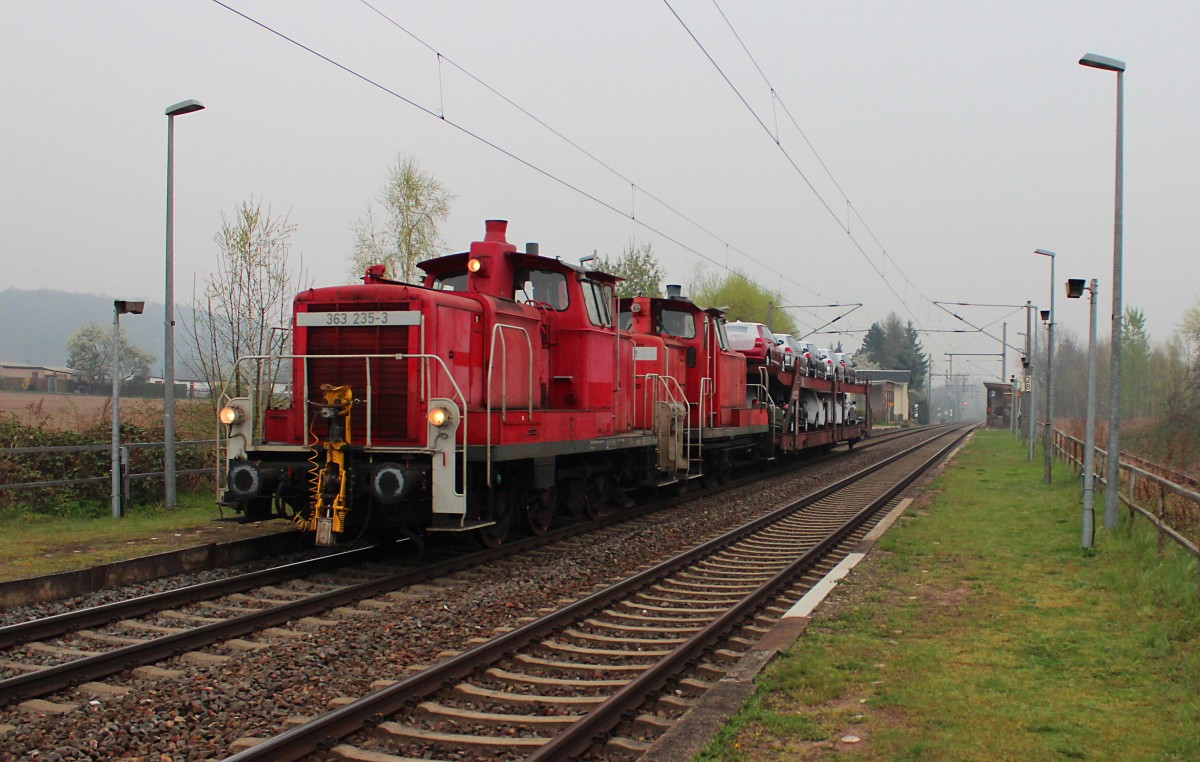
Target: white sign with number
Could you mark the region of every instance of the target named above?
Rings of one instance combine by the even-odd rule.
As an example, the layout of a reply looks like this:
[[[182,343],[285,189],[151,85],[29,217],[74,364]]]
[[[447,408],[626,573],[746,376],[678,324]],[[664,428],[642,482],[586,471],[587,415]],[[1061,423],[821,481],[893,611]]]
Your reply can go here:
[[[366,327],[411,326],[420,325],[421,313],[417,311],[334,311],[330,312],[302,312],[296,314],[296,327]]]

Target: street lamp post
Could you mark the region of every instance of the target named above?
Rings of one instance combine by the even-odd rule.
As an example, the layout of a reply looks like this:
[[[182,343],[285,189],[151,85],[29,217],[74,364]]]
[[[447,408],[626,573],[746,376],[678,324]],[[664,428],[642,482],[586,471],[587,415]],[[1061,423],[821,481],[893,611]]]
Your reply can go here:
[[[1093,545],[1094,522],[1095,446],[1096,369],[1096,349],[1098,280],[1093,278],[1086,288],[1090,296],[1090,313],[1087,367],[1088,366],[1085,438],[1082,497],[1083,507],[1083,523],[1081,543],[1082,547],[1090,549]],[[1079,298],[1085,288],[1083,279],[1069,279],[1068,284],[1068,298]]]
[[[1088,53],[1079,60],[1080,65],[1115,72],[1117,76],[1115,185],[1113,263],[1109,428],[1104,517],[1104,526],[1108,529],[1116,528],[1118,520],[1118,496],[1120,484],[1120,443],[1119,439],[1120,417],[1120,359],[1122,316],[1123,200],[1123,79],[1126,66],[1123,61]]]
[[[1035,403],[1036,383],[1034,368],[1034,358],[1036,354],[1036,334],[1033,329],[1033,315],[1036,308],[1031,302],[1027,301],[1026,306],[1026,356],[1024,366],[1024,371],[1029,380],[1029,403],[1026,418],[1028,433],[1028,462],[1033,462],[1034,446],[1036,435],[1036,407]]]
[[[1048,256],[1051,262],[1050,283],[1050,300],[1048,338],[1048,343],[1046,355],[1046,376],[1047,380],[1046,401],[1046,428],[1043,441],[1044,451],[1044,482],[1049,485],[1052,481],[1052,447],[1054,386],[1052,373],[1054,346],[1054,326],[1055,260],[1056,256],[1055,252],[1039,248],[1035,250],[1036,254]]]
[[[114,519],[123,516],[120,461],[119,453],[120,447],[119,414],[120,380],[120,327],[119,318],[121,314],[142,314],[145,302],[114,300],[114,316],[112,346],[112,391],[111,470],[111,514]]]
[[[186,100],[168,107],[164,113],[168,118],[167,149],[166,224],[165,269],[164,374],[164,504],[167,509],[175,508],[176,497],[175,431],[174,408],[174,365],[175,355],[174,344],[173,221],[173,159],[174,129],[174,117],[205,109],[198,100]]]

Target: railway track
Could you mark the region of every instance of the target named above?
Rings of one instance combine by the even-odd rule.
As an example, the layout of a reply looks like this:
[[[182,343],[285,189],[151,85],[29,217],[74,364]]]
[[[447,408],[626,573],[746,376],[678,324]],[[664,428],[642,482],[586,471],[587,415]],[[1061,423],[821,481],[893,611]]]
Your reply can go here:
[[[349,760],[408,759],[560,759],[593,753],[609,758],[637,757],[692,704],[688,696],[705,691],[786,609],[786,605],[836,563],[915,479],[937,462],[967,434],[955,428],[706,543],[391,684],[233,755],[233,761],[299,759],[322,749]],[[352,735],[355,743],[335,743]]]
[[[390,594],[410,595],[403,590],[466,570],[483,568],[507,558],[520,560],[521,554],[575,536],[630,521],[630,513],[648,513],[682,501],[675,498],[588,524],[576,524],[513,543],[498,551],[481,551],[399,570],[385,565],[364,573],[361,568],[338,579],[317,578],[307,583],[300,578],[378,562],[386,549],[366,548],[66,614],[0,629],[0,666],[12,676],[0,681],[0,706],[45,696],[133,669],[135,678],[170,678],[170,670],[138,668],[184,654],[194,655],[195,663],[211,664],[235,657],[237,648],[253,649],[260,645],[242,638],[259,632],[258,641],[297,636],[278,627],[335,610],[349,617],[355,605],[383,610]],[[223,642],[225,657],[195,650]],[[893,436],[865,442],[860,449],[886,444],[898,437]],[[731,482],[728,489],[760,479],[761,475]],[[39,705],[38,710],[57,711],[50,703]]]

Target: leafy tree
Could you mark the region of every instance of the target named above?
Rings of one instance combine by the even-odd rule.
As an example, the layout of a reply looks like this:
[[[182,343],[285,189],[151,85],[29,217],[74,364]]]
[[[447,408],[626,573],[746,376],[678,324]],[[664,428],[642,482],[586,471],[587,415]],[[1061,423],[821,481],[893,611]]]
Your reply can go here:
[[[796,329],[796,322],[786,311],[778,307],[783,301],[782,297],[759,286],[738,270],[722,275],[699,273],[691,285],[691,300],[698,305],[726,307],[726,317],[731,321],[759,322],[767,325],[774,333],[793,333]]]
[[[219,393],[228,385],[229,396],[249,396],[261,410],[283,373],[283,362],[238,362],[243,357],[281,354],[287,341],[293,295],[304,287],[302,274],[293,275],[291,268],[290,239],[295,229],[286,216],[274,217],[271,210],[252,198],[237,205],[231,218],[221,215],[221,228],[214,238],[220,252],[213,273],[207,278],[202,299],[193,304],[194,324],[185,327],[195,350],[190,369],[210,385],[214,407],[220,402]]]
[[[438,236],[439,225],[448,218],[453,197],[433,175],[420,169],[414,158],[399,155],[395,165],[390,167],[378,199],[383,208],[381,220],[377,220],[374,209],[369,207],[364,215],[352,224],[355,241],[350,260],[351,278],[360,279],[368,265],[385,264],[390,278],[413,283],[417,276],[416,263],[437,255],[444,246]]]
[[[75,332],[69,339],[67,345],[67,366],[76,372],[81,383],[92,385],[111,383],[113,362],[112,353],[113,338],[111,329],[94,323],[88,323]],[[150,366],[156,359],[154,355],[129,343],[123,329],[119,337],[120,355],[120,374],[122,380],[144,381],[150,376]]]
[[[664,276],[664,271],[653,251],[651,243],[637,244],[636,240],[631,238],[628,244],[617,259],[611,260],[605,257],[600,258],[598,264],[600,270],[625,279],[617,285],[617,294],[620,298],[639,296],[662,297],[661,283]]]
[[[879,368],[909,370],[911,374],[910,387],[915,390],[924,389],[927,372],[927,358],[919,339],[919,333],[910,320],[905,325],[895,313],[890,313],[882,323],[874,323],[864,336],[863,344],[856,356],[856,361],[861,365],[872,365]]]
[[[873,323],[864,336],[863,343],[855,358],[856,364],[860,367],[878,368],[880,365],[876,358],[887,358],[886,346],[887,342],[882,326],[878,323]]]

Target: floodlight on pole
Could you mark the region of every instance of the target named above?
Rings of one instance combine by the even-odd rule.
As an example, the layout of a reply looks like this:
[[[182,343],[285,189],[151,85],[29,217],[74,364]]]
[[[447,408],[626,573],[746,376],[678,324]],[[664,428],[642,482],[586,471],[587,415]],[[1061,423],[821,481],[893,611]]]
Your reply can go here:
[[[1120,366],[1122,323],[1123,200],[1123,118],[1125,61],[1089,53],[1078,60],[1083,66],[1116,73],[1116,129],[1114,229],[1112,292],[1110,391],[1108,454],[1106,464],[1106,477],[1104,525],[1108,530],[1116,528],[1118,520],[1118,496],[1120,484]]]
[[[137,301],[114,300],[114,315],[112,345],[112,397],[111,401],[112,415],[111,440],[111,516],[118,519],[123,515],[120,458],[119,404],[121,375],[120,368],[120,325],[119,318],[121,314],[142,314],[145,302]]]
[[[164,504],[167,509],[175,508],[176,492],[174,394],[175,375],[174,370],[174,310],[173,189],[174,117],[205,109],[204,105],[197,100],[189,99],[170,106],[164,112],[168,119],[167,145],[166,229],[165,262],[164,376]]]
[[[1047,382],[1046,405],[1046,428],[1043,441],[1044,453],[1044,472],[1043,479],[1046,484],[1052,483],[1052,464],[1053,456],[1052,449],[1054,389],[1053,378],[1054,328],[1055,263],[1056,253],[1048,250],[1039,248],[1035,250],[1036,254],[1049,257],[1051,262],[1050,281],[1050,309],[1043,319],[1048,321],[1048,343],[1046,355],[1046,374]]]
[[[1094,530],[1095,446],[1096,370],[1096,348],[1098,281],[1094,277],[1088,287],[1083,279],[1068,279],[1067,290],[1068,298],[1079,298],[1086,289],[1090,294],[1090,314],[1087,364],[1088,368],[1085,437],[1082,496],[1083,505],[1081,546],[1088,549],[1093,546]]]

